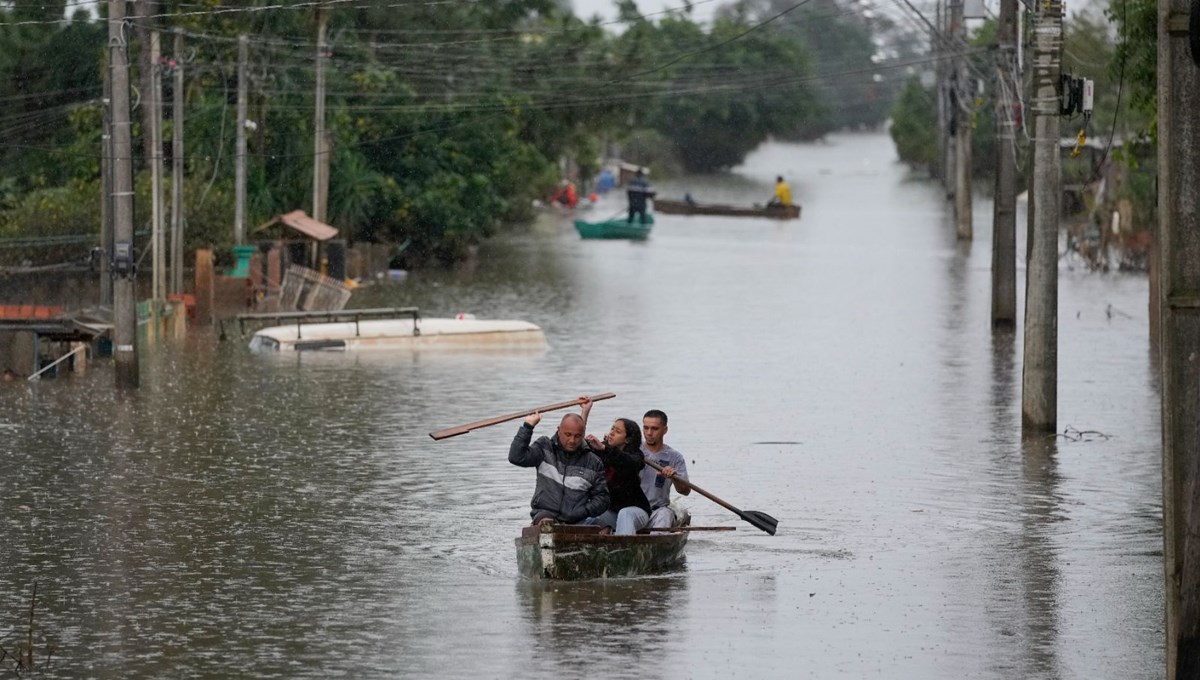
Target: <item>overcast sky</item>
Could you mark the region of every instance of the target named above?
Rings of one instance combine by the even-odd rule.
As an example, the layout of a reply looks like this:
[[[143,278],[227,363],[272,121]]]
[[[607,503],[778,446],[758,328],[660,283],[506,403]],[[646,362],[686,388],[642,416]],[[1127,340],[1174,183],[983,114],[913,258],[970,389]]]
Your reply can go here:
[[[595,15],[600,15],[604,20],[611,21],[616,19],[616,4],[614,0],[571,0],[573,6],[577,15],[586,20]],[[733,0],[694,0],[693,19],[707,23],[721,6],[732,4]],[[635,0],[640,12],[644,15],[684,7],[684,0]],[[1108,4],[1108,0],[1071,0],[1067,5],[1069,15],[1088,10],[1095,10],[1099,15]],[[913,0],[912,4],[932,20],[936,15],[936,3],[932,0]],[[888,14],[894,15],[901,12],[896,5],[900,0],[879,0],[872,4]],[[999,0],[984,0],[984,4],[990,9],[993,15],[999,12]]]
[[[617,13],[615,0],[571,0],[577,16],[586,20],[597,14],[607,21],[615,20]],[[639,11],[643,14],[648,14],[660,12],[671,9],[679,9],[685,6],[684,0],[635,0]],[[694,7],[692,16],[695,21],[708,22],[720,5],[728,4],[729,0],[696,0],[692,3]]]

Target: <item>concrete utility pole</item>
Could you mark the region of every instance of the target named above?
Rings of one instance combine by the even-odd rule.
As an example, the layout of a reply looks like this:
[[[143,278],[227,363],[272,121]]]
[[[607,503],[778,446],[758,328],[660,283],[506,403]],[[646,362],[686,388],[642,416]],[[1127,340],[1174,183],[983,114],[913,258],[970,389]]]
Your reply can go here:
[[[1189,38],[1197,41],[1195,5],[1189,0],[1159,0],[1157,58],[1158,94],[1158,176],[1160,291],[1160,347],[1163,431],[1164,554],[1166,583],[1167,679],[1180,680],[1200,677],[1200,430],[1200,320],[1200,118],[1195,114],[1200,103],[1200,47],[1189,48]]]
[[[1017,100],[1016,87],[1013,78],[1016,66],[1017,34],[1017,0],[1001,0],[998,27],[996,115],[997,125],[997,162],[993,225],[991,318],[993,329],[1011,329],[1015,327],[1016,295],[1015,215],[1016,211],[1015,123],[1012,105]]]
[[[948,0],[944,6],[938,1],[937,39],[938,43],[937,80],[938,112],[941,116],[942,125],[940,138],[942,142],[942,186],[946,188],[946,200],[954,200],[954,162],[955,158],[954,113],[954,54],[958,48],[954,44],[950,18],[949,4],[955,0]]]
[[[967,44],[963,0],[950,0],[950,35],[955,51],[952,72],[952,102],[955,107],[951,115],[955,121],[954,164],[954,210],[957,239],[970,240],[973,236],[971,181],[971,109],[974,93],[968,73],[965,51]]]
[[[329,156],[329,146],[325,130],[325,64],[327,51],[326,36],[328,13],[324,6],[318,5],[317,12],[318,34],[317,41],[314,131],[313,218],[319,221],[325,221],[327,209],[326,202],[328,190]]]
[[[150,69],[151,87],[148,97],[152,127],[148,130],[153,148],[150,159],[151,169],[153,270],[152,275],[152,296],[155,301],[165,299],[165,264],[163,194],[162,180],[163,174],[162,104],[161,69],[161,44],[159,31],[153,31],[150,35]]]
[[[183,34],[176,31],[174,38],[173,52],[175,64],[173,93],[172,174],[171,257],[171,293],[183,293],[183,226],[184,116]]]
[[[1059,136],[1061,55],[1063,30],[1062,0],[1047,0],[1037,4],[1033,18],[1034,37],[1032,97],[1031,107],[1035,122],[1033,172],[1029,203],[1034,212],[1027,267],[1022,398],[1023,429],[1030,433],[1056,430],[1058,259],[1058,242],[1061,190]]]
[[[139,384],[138,356],[136,343],[137,337],[135,254],[133,248],[133,189],[132,146],[129,93],[129,66],[124,27],[125,19],[125,0],[109,0],[108,28],[111,93],[113,190],[112,198],[114,231],[114,247],[111,254],[114,272],[114,347],[116,386],[120,388],[137,388]]]
[[[234,233],[235,243],[239,245],[244,244],[245,230],[244,218],[246,199],[246,142],[247,88],[248,36],[240,35],[238,40],[237,101],[235,200]]]
[[[939,161],[938,166],[939,179],[946,191],[950,189],[949,165],[947,160],[949,151],[948,138],[948,131],[946,75],[948,69],[944,61],[947,55],[945,48],[945,24],[943,8],[943,2],[939,0],[936,9],[936,29],[932,35],[932,48],[935,59],[935,71]]]
[[[113,237],[112,175],[113,171],[111,100],[111,87],[109,71],[109,60],[106,54],[104,61],[103,84],[103,118],[101,164],[101,186],[102,192],[101,209],[100,264],[100,305],[111,306],[113,301],[112,290],[112,274],[110,270],[110,261]]]

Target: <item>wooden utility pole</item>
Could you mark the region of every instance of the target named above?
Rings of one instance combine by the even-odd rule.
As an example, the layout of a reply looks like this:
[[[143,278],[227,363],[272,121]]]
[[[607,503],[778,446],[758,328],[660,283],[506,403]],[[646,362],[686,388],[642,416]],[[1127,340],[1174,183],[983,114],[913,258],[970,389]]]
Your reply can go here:
[[[112,130],[112,163],[114,246],[111,255],[114,267],[114,347],[116,386],[120,388],[137,388],[139,384],[136,302],[136,256],[133,249],[133,175],[130,109],[129,65],[124,27],[125,19],[125,0],[109,0],[108,24]]]
[[[1048,0],[1037,4],[1033,17],[1034,49],[1033,97],[1031,107],[1035,122],[1033,175],[1029,202],[1034,214],[1027,266],[1022,397],[1022,420],[1024,430],[1031,433],[1056,430],[1058,259],[1058,242],[1061,190],[1059,136],[1060,99],[1059,95],[1063,25],[1062,0]]]
[[[164,236],[163,194],[162,180],[163,176],[162,101],[161,72],[161,49],[160,32],[152,31],[150,35],[150,70],[151,86],[147,103],[149,107],[152,125],[148,131],[153,148],[150,159],[151,175],[152,252],[152,296],[155,301],[165,299],[165,259]]]
[[[246,128],[248,87],[247,82],[248,38],[245,34],[238,38],[237,97],[236,155],[234,235],[236,244],[240,245],[244,243],[245,233],[244,217],[246,200]]]
[[[319,221],[325,221],[327,209],[326,202],[328,190],[329,156],[329,146],[325,130],[325,64],[327,52],[326,37],[328,13],[324,6],[318,5],[317,11],[318,34],[317,39],[314,132],[313,218]]]
[[[173,52],[174,64],[172,147],[172,200],[170,257],[172,274],[170,285],[171,293],[183,293],[183,210],[184,138],[184,89],[183,56],[183,34],[177,31],[174,36]]]
[[[1016,303],[1016,262],[1015,217],[1016,213],[1015,126],[1013,103],[1018,99],[1013,76],[1016,67],[1017,33],[1017,0],[1001,0],[998,25],[997,88],[995,103],[997,134],[997,163],[993,223],[991,320],[993,329],[1011,329],[1015,327]]]
[[[1195,114],[1200,103],[1200,46],[1189,48],[1189,40],[1198,40],[1196,8],[1191,0],[1158,0],[1157,61],[1158,91],[1158,175],[1160,294],[1160,362],[1162,392],[1164,553],[1166,586],[1167,677],[1173,680],[1200,678],[1200,429],[1200,319],[1200,118]]]
[[[112,145],[111,88],[108,55],[104,60],[103,85],[103,120],[101,156],[101,188],[102,192],[101,211],[100,260],[99,264],[100,278],[100,305],[111,306],[113,302],[112,289],[112,274],[110,268],[110,258],[112,254],[113,229],[112,182],[112,162],[113,156]]]
[[[950,0],[950,38],[955,51],[952,70],[952,118],[955,122],[954,163],[954,211],[957,239],[969,240],[973,237],[971,179],[971,113],[974,91],[968,74],[965,50],[967,45],[964,12],[964,0]]]

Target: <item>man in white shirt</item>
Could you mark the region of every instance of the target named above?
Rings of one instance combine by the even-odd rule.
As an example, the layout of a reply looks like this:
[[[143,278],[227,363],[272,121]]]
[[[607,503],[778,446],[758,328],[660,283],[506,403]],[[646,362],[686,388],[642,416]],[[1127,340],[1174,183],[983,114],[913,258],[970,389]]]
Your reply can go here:
[[[668,528],[677,525],[681,520],[670,507],[670,486],[683,496],[691,493],[684,456],[663,442],[663,438],[667,432],[667,415],[661,410],[653,409],[646,412],[643,419],[643,444],[641,448],[645,459],[664,469],[660,472],[649,466],[643,468],[640,478],[642,488],[651,506],[650,526],[656,528]],[[668,478],[673,483],[667,484]]]

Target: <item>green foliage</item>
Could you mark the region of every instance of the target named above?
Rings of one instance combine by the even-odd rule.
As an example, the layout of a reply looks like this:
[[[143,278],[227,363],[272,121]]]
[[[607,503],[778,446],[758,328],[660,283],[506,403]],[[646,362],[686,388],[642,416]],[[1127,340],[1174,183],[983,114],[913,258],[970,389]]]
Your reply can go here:
[[[1094,113],[1086,128],[1088,136],[1107,138],[1114,133],[1119,138],[1128,139],[1146,131],[1154,114],[1155,88],[1153,50],[1151,45],[1151,59],[1148,65],[1151,73],[1149,84],[1140,80],[1144,75],[1130,63],[1122,74],[1119,62],[1128,45],[1122,43],[1119,35],[1115,43],[1109,25],[1103,18],[1091,12],[1082,12],[1074,15],[1067,27],[1064,54],[1064,72],[1093,80],[1095,84],[1095,104]],[[1084,125],[1079,118],[1063,122],[1062,131],[1065,137],[1073,135]],[[1137,0],[1131,0],[1129,10],[1132,18]],[[1139,101],[1139,97],[1147,97],[1150,101]]]
[[[1147,229],[1157,221],[1157,194],[1156,171],[1157,160],[1156,151],[1153,147],[1144,147],[1131,152],[1145,157],[1140,161],[1131,161],[1122,175],[1117,194],[1117,199],[1128,199],[1133,207],[1133,228],[1138,229]]]
[[[65,0],[43,3],[14,3],[11,10],[0,9],[0,83],[5,102],[0,122],[4,143],[0,148],[0,163],[5,175],[17,178],[21,189],[31,189],[40,184],[62,184],[75,175],[76,168],[46,162],[46,149],[71,143],[73,136],[70,118],[73,110],[83,102],[99,100],[101,85],[100,60],[104,43],[102,23],[89,20],[85,11],[77,13],[74,20],[63,24],[22,22],[44,22],[46,16],[62,18]]]
[[[753,25],[787,7],[785,0],[757,0],[705,27],[677,13],[650,22],[628,1],[620,8],[628,29],[618,36],[576,17],[558,0],[483,0],[458,4],[339,5],[329,10],[326,119],[331,165],[327,219],[350,238],[413,243],[412,253],[447,260],[511,222],[531,218],[532,202],[557,182],[559,159],[572,158],[584,181],[598,170],[602,141],[625,142],[630,154],[656,168],[706,171],[730,167],[769,137],[812,138],[840,126],[873,125],[881,119],[888,92],[871,71],[879,22],[843,9],[835,0],[812,0],[813,7],[760,31]],[[249,112],[246,224],[251,228],[280,213],[312,205],[315,10],[264,0],[132,3],[131,82],[144,92],[146,27],[185,29],[185,203],[187,246],[225,246],[232,242],[237,35],[250,35]],[[0,147],[0,230],[9,235],[98,234],[103,117],[100,94],[107,39],[107,24],[81,11],[60,23],[69,2],[56,0],[44,3],[11,3],[0,9],[0,82],[10,94],[0,119],[7,143]],[[140,109],[134,112],[135,229],[145,230],[149,212],[147,160]],[[861,70],[851,79],[816,78],[818,62],[828,71]],[[175,125],[166,106],[165,155]],[[169,64],[163,72],[167,101],[174,95]],[[171,40],[163,39],[163,54],[173,58]]]
[[[96,203],[80,199],[85,196],[99,197],[101,193],[98,181],[88,182],[75,182],[62,186],[45,187],[27,191],[10,207],[0,212],[0,237],[6,238],[32,234],[47,237],[96,233]]]
[[[802,139],[812,139],[834,129],[874,128],[883,123],[904,82],[904,78],[891,75],[893,63],[917,56],[913,47],[927,41],[902,29],[890,19],[886,13],[861,11],[861,6],[845,0],[810,0],[798,8],[793,0],[743,0],[722,12],[725,16],[742,18],[753,24],[778,16],[766,30],[793,41],[810,55],[813,73],[817,76],[810,84],[816,98],[823,106],[822,115],[792,137]]]
[[[698,25],[682,19],[668,18],[656,25],[640,22],[624,34],[617,48],[626,55],[648,54],[652,57],[630,63],[632,86],[643,92],[653,88],[675,92],[685,96],[648,96],[631,106],[637,124],[655,130],[670,141],[685,171],[703,172],[727,168],[740,163],[748,153],[772,135],[789,136],[824,114],[811,87],[803,80],[812,73],[809,56],[795,41],[767,32],[747,32],[747,24],[719,18],[707,34]],[[751,86],[729,82],[731,73],[765,73],[770,74]]]
[[[901,161],[916,168],[933,172],[937,166],[939,152],[936,104],[936,95],[933,90],[921,86],[918,76],[913,76],[906,83],[892,109],[890,133],[896,146],[898,155]]]
[[[1118,37],[1116,48],[1107,61],[1110,76],[1124,82],[1124,90],[1133,108],[1142,114],[1147,126],[1152,128],[1157,112],[1157,21],[1158,3],[1154,0],[1111,0],[1104,15],[1117,26]]]

